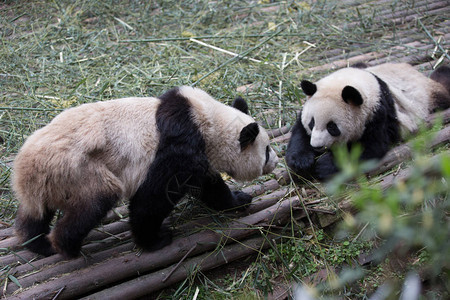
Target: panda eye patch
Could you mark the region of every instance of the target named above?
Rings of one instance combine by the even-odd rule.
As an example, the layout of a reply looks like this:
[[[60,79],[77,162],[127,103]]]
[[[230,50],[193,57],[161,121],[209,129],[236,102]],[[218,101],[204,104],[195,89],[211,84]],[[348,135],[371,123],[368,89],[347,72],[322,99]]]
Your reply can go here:
[[[330,135],[335,137],[340,135],[341,133],[341,132],[336,124],[332,121],[331,121],[327,123],[327,129],[330,134]]]
[[[308,125],[309,129],[312,130],[314,128],[315,122],[313,117]]]

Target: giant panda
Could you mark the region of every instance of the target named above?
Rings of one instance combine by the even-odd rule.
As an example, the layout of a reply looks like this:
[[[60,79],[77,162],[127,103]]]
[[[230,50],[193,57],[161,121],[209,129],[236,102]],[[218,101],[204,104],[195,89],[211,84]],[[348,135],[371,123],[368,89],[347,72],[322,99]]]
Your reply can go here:
[[[66,110],[54,118],[51,122],[28,137],[14,160],[12,186],[19,203],[15,224],[17,234],[21,241],[29,241],[26,246],[34,252],[47,256],[57,252],[69,258],[78,256],[83,239],[101,220],[119,199],[129,199],[130,222],[133,236],[137,245],[149,251],[159,249],[170,243],[171,237],[167,228],[161,228],[162,221],[185,194],[191,191],[212,208],[219,210],[244,207],[251,202],[251,196],[240,191],[230,191],[218,172],[225,172],[237,180],[244,181],[269,173],[275,168],[278,158],[269,144],[269,137],[265,130],[248,115],[248,106],[242,98],[236,98],[232,107],[222,104],[200,89],[184,86],[171,89],[158,98],[126,98],[86,104]],[[49,226],[57,210],[63,213],[51,231]]]
[[[447,109],[450,105],[450,67],[444,66],[439,68],[428,78],[406,63],[387,63],[371,67],[367,67],[363,64],[338,70],[315,83],[305,80],[301,81],[301,87],[307,99],[293,128],[286,152],[285,160],[292,173],[307,179],[327,180],[338,171],[330,147],[335,144],[347,144],[349,149],[356,143],[360,143],[363,149],[361,160],[380,159],[386,154],[392,144],[397,142],[407,133],[416,131],[419,123],[431,112],[437,109]]]

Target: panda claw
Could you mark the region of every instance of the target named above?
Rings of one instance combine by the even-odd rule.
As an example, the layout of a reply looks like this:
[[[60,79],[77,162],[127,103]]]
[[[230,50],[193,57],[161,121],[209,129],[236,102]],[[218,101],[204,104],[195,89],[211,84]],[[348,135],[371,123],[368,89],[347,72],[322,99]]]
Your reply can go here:
[[[252,200],[252,196],[248,194],[241,191],[234,191],[232,192],[234,200],[233,207],[234,208],[238,210],[243,211],[248,207]]]
[[[172,240],[172,231],[167,227],[166,226],[162,226],[159,231],[154,238],[148,239],[144,241],[143,239],[137,240],[135,239],[136,244],[140,247],[144,249],[145,251],[152,252],[161,249],[170,244],[171,244]]]

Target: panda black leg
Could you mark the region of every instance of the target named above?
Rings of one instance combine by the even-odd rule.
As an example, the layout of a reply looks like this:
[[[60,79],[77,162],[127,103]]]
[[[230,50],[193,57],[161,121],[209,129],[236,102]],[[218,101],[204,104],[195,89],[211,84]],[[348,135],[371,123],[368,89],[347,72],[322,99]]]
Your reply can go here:
[[[223,180],[219,174],[208,174],[205,178],[202,185],[201,196],[201,200],[205,203],[212,208],[216,210],[221,210],[234,209],[245,210],[251,202],[252,198],[250,195],[240,191],[235,191],[231,192],[229,188]]]
[[[114,205],[119,197],[116,196],[112,197],[100,197],[95,201],[93,201],[91,206],[85,205],[81,208],[76,208],[74,207],[70,210],[63,211],[63,216],[56,224],[50,235],[50,239],[55,249],[64,256],[68,258],[73,258],[78,256],[82,245],[83,240],[93,228],[99,224],[101,220]]]
[[[301,122],[301,112],[292,131],[292,135],[287,148],[286,153],[285,159],[288,166],[294,174],[302,177],[309,178],[313,171],[315,155],[314,149],[310,145],[310,137],[308,135]]]
[[[138,193],[130,201],[129,209],[130,211],[130,223],[135,243],[146,250],[151,251],[157,250],[171,243],[172,238],[170,230],[166,227],[160,227],[165,217],[167,217],[172,210],[174,206],[164,195],[155,195],[148,197],[144,196],[144,194]]]
[[[137,245],[148,251],[153,251],[162,248],[170,243],[172,238],[170,229],[166,227],[161,227],[162,222],[170,213],[177,202],[190,190],[200,186],[200,182],[197,180],[198,176],[192,176],[193,172],[185,171],[173,172],[180,169],[175,166],[171,168],[166,168],[165,172],[158,173],[150,171],[148,177],[135,194],[130,200],[129,211],[130,209],[130,222],[134,239]],[[156,169],[162,170],[164,166],[170,166],[170,163],[164,164],[159,162],[153,166]]]
[[[55,253],[55,251],[52,246],[47,236],[50,230],[50,223],[54,215],[54,211],[46,210],[42,218],[38,219],[34,219],[24,213],[22,207],[19,207],[16,218],[15,225],[17,233],[25,244],[26,248],[34,252],[44,256],[49,256]]]

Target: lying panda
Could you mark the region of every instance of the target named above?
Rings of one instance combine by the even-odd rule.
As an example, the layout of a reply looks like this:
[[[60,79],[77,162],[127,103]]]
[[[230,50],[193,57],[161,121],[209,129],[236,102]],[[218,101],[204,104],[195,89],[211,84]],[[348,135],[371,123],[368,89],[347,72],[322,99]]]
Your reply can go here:
[[[323,78],[315,84],[305,80],[301,82],[301,87],[308,98],[293,129],[286,153],[286,162],[292,172],[304,178],[325,180],[338,171],[333,159],[332,152],[327,151],[333,144],[346,143],[349,149],[355,143],[361,144],[363,148],[361,159],[378,159],[383,157],[387,152],[392,144],[400,140],[402,134],[415,131],[418,127],[418,123],[426,117],[437,108],[444,109],[450,107],[450,68],[446,66],[441,67],[432,74],[430,79],[421,74],[408,64],[392,64],[388,63],[366,68],[362,65],[341,69]]]
[[[231,192],[218,173],[226,172],[237,180],[250,180],[272,171],[279,160],[269,145],[269,136],[247,113],[249,108],[242,98],[235,99],[232,108],[218,102],[202,90],[185,86],[169,90],[159,98],[127,98],[81,105],[63,112],[46,126],[38,130],[27,139],[14,161],[13,180],[13,189],[19,201],[19,207],[15,223],[17,233],[22,241],[31,241],[26,246],[32,251],[47,256],[57,252],[67,257],[78,257],[83,239],[100,221],[119,199],[129,199],[130,222],[135,242],[146,250],[156,250],[170,243],[170,232],[165,228],[161,228],[162,221],[185,194],[194,190],[206,204],[217,210],[244,207],[251,202],[251,196],[239,191]],[[63,213],[51,232],[49,226],[57,209]]]

